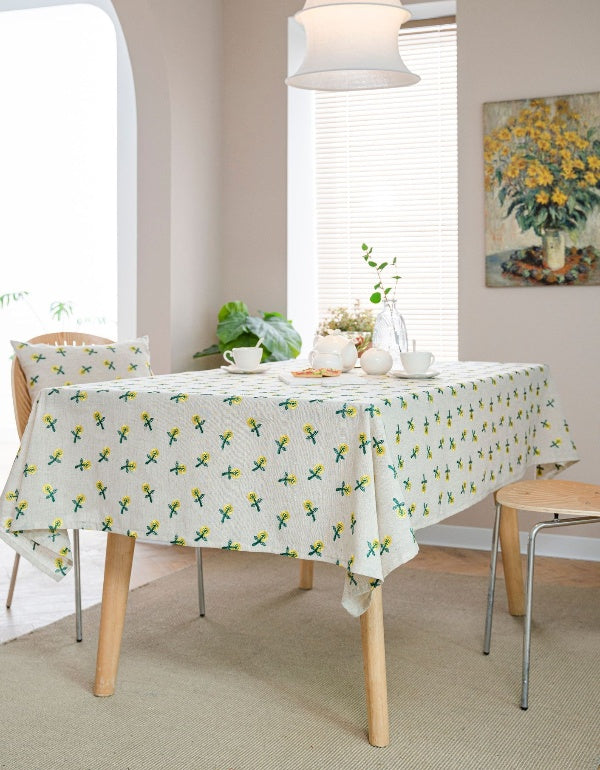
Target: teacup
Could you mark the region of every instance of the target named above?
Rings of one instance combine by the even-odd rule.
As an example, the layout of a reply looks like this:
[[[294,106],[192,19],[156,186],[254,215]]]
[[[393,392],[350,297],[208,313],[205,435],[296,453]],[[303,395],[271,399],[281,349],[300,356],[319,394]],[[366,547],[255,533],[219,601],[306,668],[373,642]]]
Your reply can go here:
[[[263,353],[263,348],[259,346],[257,347],[240,347],[225,351],[223,356],[227,362],[235,366],[239,369],[245,371],[254,371],[259,367]]]
[[[409,374],[424,374],[431,366],[434,363],[435,359],[434,355],[430,352],[424,351],[409,351],[400,354],[401,361],[405,372]]]

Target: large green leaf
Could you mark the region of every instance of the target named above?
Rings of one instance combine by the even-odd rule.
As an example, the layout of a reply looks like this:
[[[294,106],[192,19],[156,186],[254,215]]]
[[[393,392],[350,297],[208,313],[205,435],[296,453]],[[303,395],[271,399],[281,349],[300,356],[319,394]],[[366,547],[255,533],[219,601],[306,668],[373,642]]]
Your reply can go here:
[[[194,354],[193,358],[198,358],[216,354],[220,352],[219,344],[214,343],[214,344]]]
[[[237,314],[241,314],[247,316],[249,313],[248,309],[245,303],[241,301],[233,301],[223,305],[218,314],[218,322],[225,321],[230,315]]]
[[[221,313],[219,313],[219,322],[217,325],[217,335],[221,349],[229,343],[235,340],[244,333],[249,331],[247,324],[249,317],[247,313],[240,312],[239,310],[233,310],[225,315],[221,321]]]
[[[267,313],[263,318],[250,316],[247,320],[248,329],[258,337],[263,339],[263,346],[267,354],[264,360],[281,361],[296,357],[300,354],[301,338],[290,322],[278,313]]]

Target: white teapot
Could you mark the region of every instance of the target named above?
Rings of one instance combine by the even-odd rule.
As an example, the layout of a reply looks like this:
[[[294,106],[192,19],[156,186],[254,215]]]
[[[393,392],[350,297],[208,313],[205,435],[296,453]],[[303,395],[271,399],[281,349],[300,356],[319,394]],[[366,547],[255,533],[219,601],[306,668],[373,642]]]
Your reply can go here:
[[[336,334],[331,334],[324,336],[316,335],[313,345],[314,350],[320,353],[336,353],[340,356],[343,371],[350,371],[354,366],[358,357],[356,348],[353,342],[342,335]]]

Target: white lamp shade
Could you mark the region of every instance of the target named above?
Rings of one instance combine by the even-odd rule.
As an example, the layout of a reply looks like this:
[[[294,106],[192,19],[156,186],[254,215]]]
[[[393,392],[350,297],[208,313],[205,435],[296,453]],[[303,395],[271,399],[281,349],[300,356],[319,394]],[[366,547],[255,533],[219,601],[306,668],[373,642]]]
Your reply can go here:
[[[304,26],[306,37],[306,51],[304,60],[296,73],[285,80],[287,85],[308,89],[342,91],[397,87],[415,84],[421,79],[409,71],[400,56],[398,49],[398,32],[401,26],[411,15],[398,0],[307,0],[303,9],[294,16]]]

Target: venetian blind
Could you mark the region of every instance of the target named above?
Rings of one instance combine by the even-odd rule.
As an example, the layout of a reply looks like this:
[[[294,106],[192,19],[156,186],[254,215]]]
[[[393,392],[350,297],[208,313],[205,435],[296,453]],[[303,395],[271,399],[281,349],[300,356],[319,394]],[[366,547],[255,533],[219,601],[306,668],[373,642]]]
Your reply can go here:
[[[362,260],[361,243],[373,246],[373,258],[380,262],[396,256],[399,276],[396,302],[406,322],[409,340],[415,339],[419,348],[433,351],[438,358],[454,359],[458,358],[457,277],[457,105],[456,82],[456,24],[403,29],[400,34],[401,55],[410,70],[420,75],[421,81],[415,86],[386,90],[354,92],[316,92],[315,105],[316,198],[318,266],[318,311],[321,319],[330,307],[351,306],[359,298],[363,307],[374,306],[368,301],[377,276]]]

